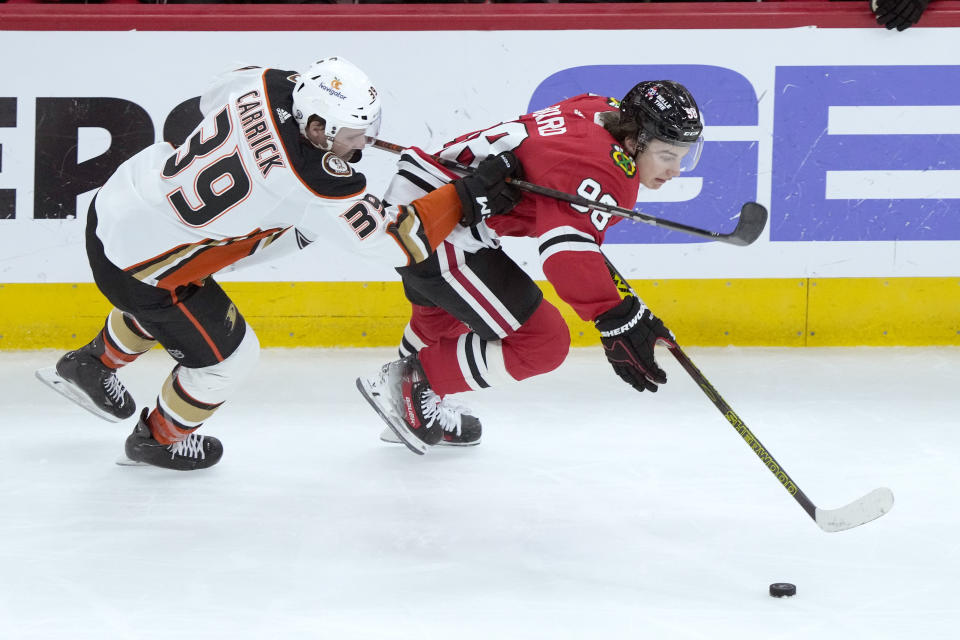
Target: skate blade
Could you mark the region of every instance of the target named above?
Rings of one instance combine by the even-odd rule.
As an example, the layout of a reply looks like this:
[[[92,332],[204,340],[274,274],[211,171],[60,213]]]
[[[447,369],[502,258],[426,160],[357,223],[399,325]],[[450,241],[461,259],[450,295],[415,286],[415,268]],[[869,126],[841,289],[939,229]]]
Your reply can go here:
[[[427,445],[421,441],[405,427],[405,424],[394,424],[397,423],[402,423],[402,421],[387,414],[386,408],[381,408],[377,398],[369,387],[365,378],[357,378],[356,383],[357,388],[370,405],[384,421],[400,443],[401,442],[414,453],[418,455],[422,455],[426,453]]]
[[[148,467],[153,465],[143,462],[135,461],[129,458],[124,455],[116,459],[116,464],[120,466],[141,467]]]
[[[383,442],[391,444],[402,444],[402,442],[394,433],[389,427],[385,427],[379,435],[379,439]]]
[[[384,428],[380,434],[379,438],[382,442],[390,444],[403,444],[401,440],[397,438],[393,431],[389,428]],[[434,446],[459,447],[472,447],[480,444],[481,439],[471,442],[452,442],[442,439]]]
[[[72,402],[96,416],[107,421],[116,423],[124,420],[102,410],[90,401],[88,397],[71,382],[61,377],[57,372],[55,367],[48,367],[36,370],[35,376],[47,386]]]

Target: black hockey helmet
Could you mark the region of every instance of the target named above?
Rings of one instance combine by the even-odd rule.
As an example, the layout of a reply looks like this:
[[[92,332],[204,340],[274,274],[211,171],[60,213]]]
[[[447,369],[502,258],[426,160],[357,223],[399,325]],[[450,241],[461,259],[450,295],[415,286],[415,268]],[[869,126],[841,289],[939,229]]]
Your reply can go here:
[[[691,93],[680,83],[667,80],[641,82],[634,86],[620,102],[621,121],[634,123],[638,128],[638,142],[641,148],[645,148],[645,142],[655,139],[679,146],[691,147],[684,159],[681,170],[690,171],[697,163],[702,147],[703,120],[700,111]]]

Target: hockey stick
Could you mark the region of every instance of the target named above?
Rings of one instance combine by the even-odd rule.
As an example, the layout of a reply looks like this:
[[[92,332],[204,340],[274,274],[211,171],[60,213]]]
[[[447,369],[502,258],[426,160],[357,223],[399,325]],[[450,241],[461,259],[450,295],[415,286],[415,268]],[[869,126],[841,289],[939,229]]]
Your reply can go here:
[[[879,488],[841,508],[828,510],[818,508],[802,491],[767,449],[726,402],[676,342],[665,342],[669,351],[770,471],[823,531],[834,532],[850,529],[871,521],[887,513],[893,507],[894,499],[892,491],[887,488]],[[609,260],[604,256],[606,264],[620,291],[638,297],[633,289]]]
[[[579,196],[521,180],[512,179],[509,181],[521,190],[549,197],[589,209],[599,210],[617,216],[659,227],[739,246],[745,246],[754,242],[761,234],[766,224],[768,216],[767,209],[758,203],[752,202],[745,203],[740,210],[737,226],[730,234],[710,231],[654,216],[643,212],[591,200]],[[467,172],[471,171],[471,167],[433,155],[432,158],[445,167]],[[402,153],[405,147],[378,139],[374,143],[375,147],[398,154]]]

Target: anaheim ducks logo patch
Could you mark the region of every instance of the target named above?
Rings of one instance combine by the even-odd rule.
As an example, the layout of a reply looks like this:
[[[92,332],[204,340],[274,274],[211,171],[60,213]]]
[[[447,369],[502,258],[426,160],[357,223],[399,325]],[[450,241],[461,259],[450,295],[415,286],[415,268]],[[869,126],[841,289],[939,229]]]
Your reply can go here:
[[[637,172],[637,168],[634,160],[620,145],[612,144],[611,157],[616,165],[623,171],[627,177],[631,178],[635,176]]]
[[[232,333],[235,329],[237,324],[238,314],[236,306],[232,303],[231,303],[225,315],[224,323],[229,333]]]
[[[352,175],[353,171],[346,161],[331,152],[327,152],[322,159],[322,168],[329,174],[336,177],[344,177]]]

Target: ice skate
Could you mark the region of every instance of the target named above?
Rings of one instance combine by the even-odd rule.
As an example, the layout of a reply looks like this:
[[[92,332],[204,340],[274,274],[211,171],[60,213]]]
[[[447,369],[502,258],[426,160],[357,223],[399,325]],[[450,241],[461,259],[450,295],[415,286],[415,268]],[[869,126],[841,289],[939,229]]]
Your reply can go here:
[[[422,397],[424,417],[428,420],[436,420],[443,429],[442,439],[436,444],[450,446],[474,446],[480,443],[482,428],[479,419],[472,415],[467,407],[453,401],[448,397],[441,398],[429,387]],[[402,443],[390,428],[385,428],[380,435],[380,440],[389,443]]]
[[[115,370],[103,364],[97,352],[103,352],[102,335],[98,335],[96,339],[80,349],[66,353],[55,366],[37,370],[35,375],[40,381],[81,407],[107,421],[118,422],[133,416],[137,408],[133,398],[119,379]]]
[[[188,471],[212,467],[219,462],[223,452],[222,444],[217,438],[193,433],[189,434],[186,439],[171,445],[165,445],[154,439],[147,422],[149,410],[144,408],[137,424],[125,443],[126,460],[122,459],[118,460],[118,464],[129,466],[150,465],[168,469]]]
[[[359,391],[386,423],[397,439],[415,453],[423,455],[428,447],[438,443],[443,437],[443,429],[433,414],[429,419],[423,410],[424,400],[428,393],[436,397],[430,388],[416,355],[412,355],[400,360],[384,365],[378,374],[367,378],[358,378],[356,382]]]

